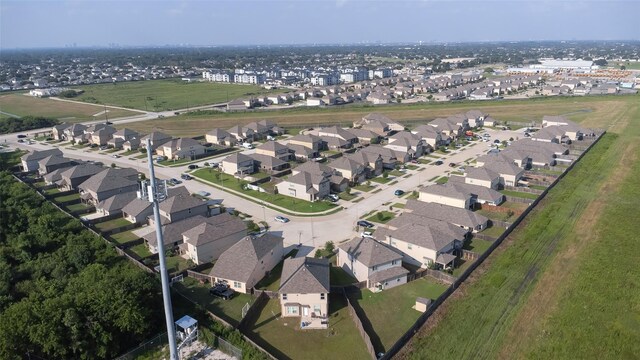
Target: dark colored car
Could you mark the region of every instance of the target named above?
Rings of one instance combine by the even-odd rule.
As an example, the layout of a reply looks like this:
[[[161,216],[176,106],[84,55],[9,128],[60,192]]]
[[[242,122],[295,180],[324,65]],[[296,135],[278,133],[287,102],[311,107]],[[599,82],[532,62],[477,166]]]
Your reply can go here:
[[[186,174],[182,174],[181,177],[184,180],[190,180],[193,178],[190,175]]]
[[[455,163],[449,163],[449,167],[455,167],[458,165]]]
[[[17,135],[18,140],[19,139],[26,138],[27,136],[23,134],[18,134],[20,135]]]
[[[495,140],[494,141],[495,144],[500,144],[500,140],[497,139]]]
[[[359,220],[357,223],[358,226],[362,226],[367,228],[371,228],[374,227],[374,224],[365,220]]]
[[[188,169],[193,170],[198,168],[198,165],[194,164],[192,164],[188,166]]]
[[[442,162],[444,161],[438,160],[433,164],[440,166],[438,165],[442,165],[444,163]]]
[[[223,299],[224,300],[228,300],[232,298],[234,296],[235,292],[234,290],[229,288],[226,284],[218,283],[217,283],[209,290],[210,294]]]
[[[398,196],[402,196],[405,192],[402,190],[399,189],[394,191],[394,195]]]

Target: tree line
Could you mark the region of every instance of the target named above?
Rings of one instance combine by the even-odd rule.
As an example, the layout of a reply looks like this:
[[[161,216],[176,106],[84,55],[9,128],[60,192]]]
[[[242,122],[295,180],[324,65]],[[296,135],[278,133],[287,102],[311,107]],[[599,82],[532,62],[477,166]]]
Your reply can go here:
[[[0,359],[20,359],[35,355],[43,358],[70,359],[102,359],[113,358],[163,330],[163,318],[159,282],[151,275],[141,271],[130,264],[99,238],[85,229],[77,219],[72,219],[36,194],[34,190],[16,180],[7,172],[0,172]]]
[[[50,127],[59,124],[59,120],[55,119],[43,117],[25,116],[20,118],[15,117],[11,117],[3,119],[0,119],[0,134],[5,134],[10,133]]]

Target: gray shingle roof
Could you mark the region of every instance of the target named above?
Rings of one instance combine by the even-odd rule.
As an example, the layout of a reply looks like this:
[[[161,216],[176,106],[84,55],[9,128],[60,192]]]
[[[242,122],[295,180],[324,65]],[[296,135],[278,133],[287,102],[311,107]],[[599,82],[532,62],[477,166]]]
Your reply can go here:
[[[484,167],[467,167],[465,171],[466,175],[465,176],[472,179],[476,179],[486,181],[492,181],[499,178],[499,174],[492,170],[488,168]]]
[[[74,166],[70,168],[66,168],[64,172],[61,173],[61,176],[68,179],[73,179],[88,176],[94,175],[106,169],[105,168],[89,163],[85,163]]]
[[[78,186],[78,188],[86,191],[90,190],[97,193],[99,192],[131,186],[138,182],[130,179],[133,175],[137,176],[137,172],[133,169],[128,168],[126,169],[114,169],[108,168],[92,176]]]
[[[431,219],[408,213],[405,213],[386,224],[390,227],[386,231],[386,235],[413,244],[437,251],[439,251],[447,246],[455,240],[463,241],[467,231],[455,225],[442,221]]]
[[[330,290],[329,265],[329,259],[319,259],[303,257],[297,258],[289,258],[284,261],[280,284],[279,293],[307,294],[322,293],[328,293]]]
[[[260,163],[260,166],[268,168],[275,168],[286,165],[288,163],[284,161],[272,156],[263,154],[254,153],[249,156],[249,157],[253,159],[257,162]]]
[[[488,218],[472,211],[465,209],[434,203],[429,203],[417,200],[409,199],[405,206],[405,210],[417,215],[454,224],[475,228],[478,225],[487,223]]]
[[[136,192],[128,192],[126,193],[118,194],[99,202],[97,208],[102,209],[109,212],[119,211],[136,198]]]
[[[149,209],[153,204],[146,200],[140,199],[136,197],[136,198],[131,201],[122,208],[122,212],[132,216],[136,216],[136,217],[144,211]]]
[[[37,151],[37,150],[32,152],[28,154],[23,155],[20,160],[31,161],[37,161],[48,157],[52,155],[57,155],[62,157],[63,153],[60,149],[56,149]]]
[[[172,196],[160,203],[159,209],[163,212],[170,213],[174,213],[182,211],[187,209],[199,207],[206,206],[206,202],[191,196],[181,193],[174,196]]]
[[[248,161],[254,160],[250,157],[241,153],[235,153],[228,156],[221,161],[223,162],[227,162],[231,163],[238,164]]]
[[[199,224],[194,227],[183,232],[183,236],[187,238],[186,242],[195,246],[199,246],[208,243],[219,240],[223,238],[246,230],[246,226],[244,222],[238,218],[225,213],[209,218],[206,221]]]
[[[402,266],[395,266],[383,270],[374,272],[370,275],[368,279],[370,284],[373,285],[379,282],[384,282],[384,281],[397,278],[401,276],[405,276],[410,272]]]
[[[398,251],[388,246],[373,239],[363,238],[354,238],[348,242],[340,245],[338,247],[346,252],[356,260],[368,267],[388,263],[394,260],[402,259],[402,254]]]
[[[221,254],[210,273],[210,275],[217,277],[246,283],[250,278],[261,259],[279,245],[282,246],[283,238],[272,234],[267,233],[261,237],[249,236],[245,237]]]

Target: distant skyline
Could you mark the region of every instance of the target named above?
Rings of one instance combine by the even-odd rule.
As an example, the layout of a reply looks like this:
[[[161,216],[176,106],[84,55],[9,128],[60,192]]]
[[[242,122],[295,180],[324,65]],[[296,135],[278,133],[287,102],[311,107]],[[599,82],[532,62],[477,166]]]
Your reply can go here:
[[[153,1],[149,0],[127,1],[103,1],[81,0],[56,1],[2,0],[0,4],[0,49],[81,47],[190,45],[194,46],[231,45],[374,43],[520,41],[561,40],[640,40],[637,17],[640,12],[640,1],[521,0],[507,1],[486,0],[466,1],[444,0],[406,1],[323,0],[277,1]]]

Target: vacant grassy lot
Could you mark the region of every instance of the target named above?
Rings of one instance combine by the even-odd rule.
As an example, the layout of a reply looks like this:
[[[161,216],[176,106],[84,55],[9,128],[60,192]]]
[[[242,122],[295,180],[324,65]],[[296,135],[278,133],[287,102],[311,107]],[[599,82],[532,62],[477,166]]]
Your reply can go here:
[[[640,311],[639,271],[637,260],[640,244],[636,239],[635,221],[628,214],[637,213],[635,202],[640,190],[637,186],[639,148],[636,143],[640,133],[640,106],[637,97],[628,97],[624,106],[614,109],[603,118],[584,120],[604,127],[609,121],[611,132],[602,139],[547,196],[525,221],[469,280],[434,315],[414,340],[403,351],[399,358],[543,358],[566,359],[589,358],[634,358],[639,353]],[[605,259],[614,259],[616,266],[608,266]]]
[[[268,93],[269,91],[260,88],[259,86],[202,82],[187,83],[180,80],[151,80],[108,84],[99,84],[76,87],[86,92],[74,99],[81,101],[118,106],[148,111],[160,111],[182,109],[203,105],[225,102],[240,97],[248,97],[252,95]]]
[[[324,201],[311,202],[279,194],[272,194],[249,190],[242,189],[242,182],[230,175],[209,169],[201,169],[191,173],[194,177],[211,182],[215,186],[224,189],[230,189],[242,193],[242,196],[248,199],[261,204],[263,203],[276,205],[292,211],[303,213],[311,213],[325,211],[336,207],[335,204]]]
[[[592,96],[594,97],[556,97],[495,102],[473,102],[406,104],[396,106],[378,107],[360,105],[354,106],[319,108],[294,108],[275,111],[263,111],[243,113],[228,113],[214,112],[192,113],[169,118],[126,124],[126,126],[146,134],[156,129],[177,136],[191,136],[202,135],[215,127],[228,128],[235,125],[266,119],[277,123],[281,126],[298,129],[302,126],[316,127],[320,125],[338,124],[344,126],[352,125],[353,121],[371,112],[378,112],[409,125],[417,122],[422,123],[437,117],[444,117],[473,109],[478,109],[490,114],[497,120],[508,121],[540,121],[544,115],[557,115],[566,114],[571,120],[583,122],[586,126],[597,127],[603,124],[617,108],[624,106],[630,97]]]
[[[421,314],[412,308],[415,304],[417,297],[436,299],[446,290],[446,286],[438,283],[429,278],[422,278],[403,285],[377,293],[373,293],[366,289],[352,295],[351,299],[356,301],[364,311],[373,328],[379,339],[377,340],[384,350],[388,349],[411,327]]]
[[[38,116],[54,118],[71,123],[76,122],[105,119],[104,111],[104,107],[100,106],[62,101],[46,98],[38,98],[21,94],[14,93],[0,96],[0,110],[9,113],[20,116]],[[109,119],[127,116],[137,115],[136,112],[121,109],[107,108],[108,112],[107,115]]]
[[[300,330],[300,317],[286,318],[280,317],[280,305],[278,299],[270,300],[262,311],[255,324],[251,325],[250,338],[279,359],[365,359],[369,358],[365,345],[349,315],[345,300],[342,296],[330,295],[329,302],[329,328],[325,330]]]

